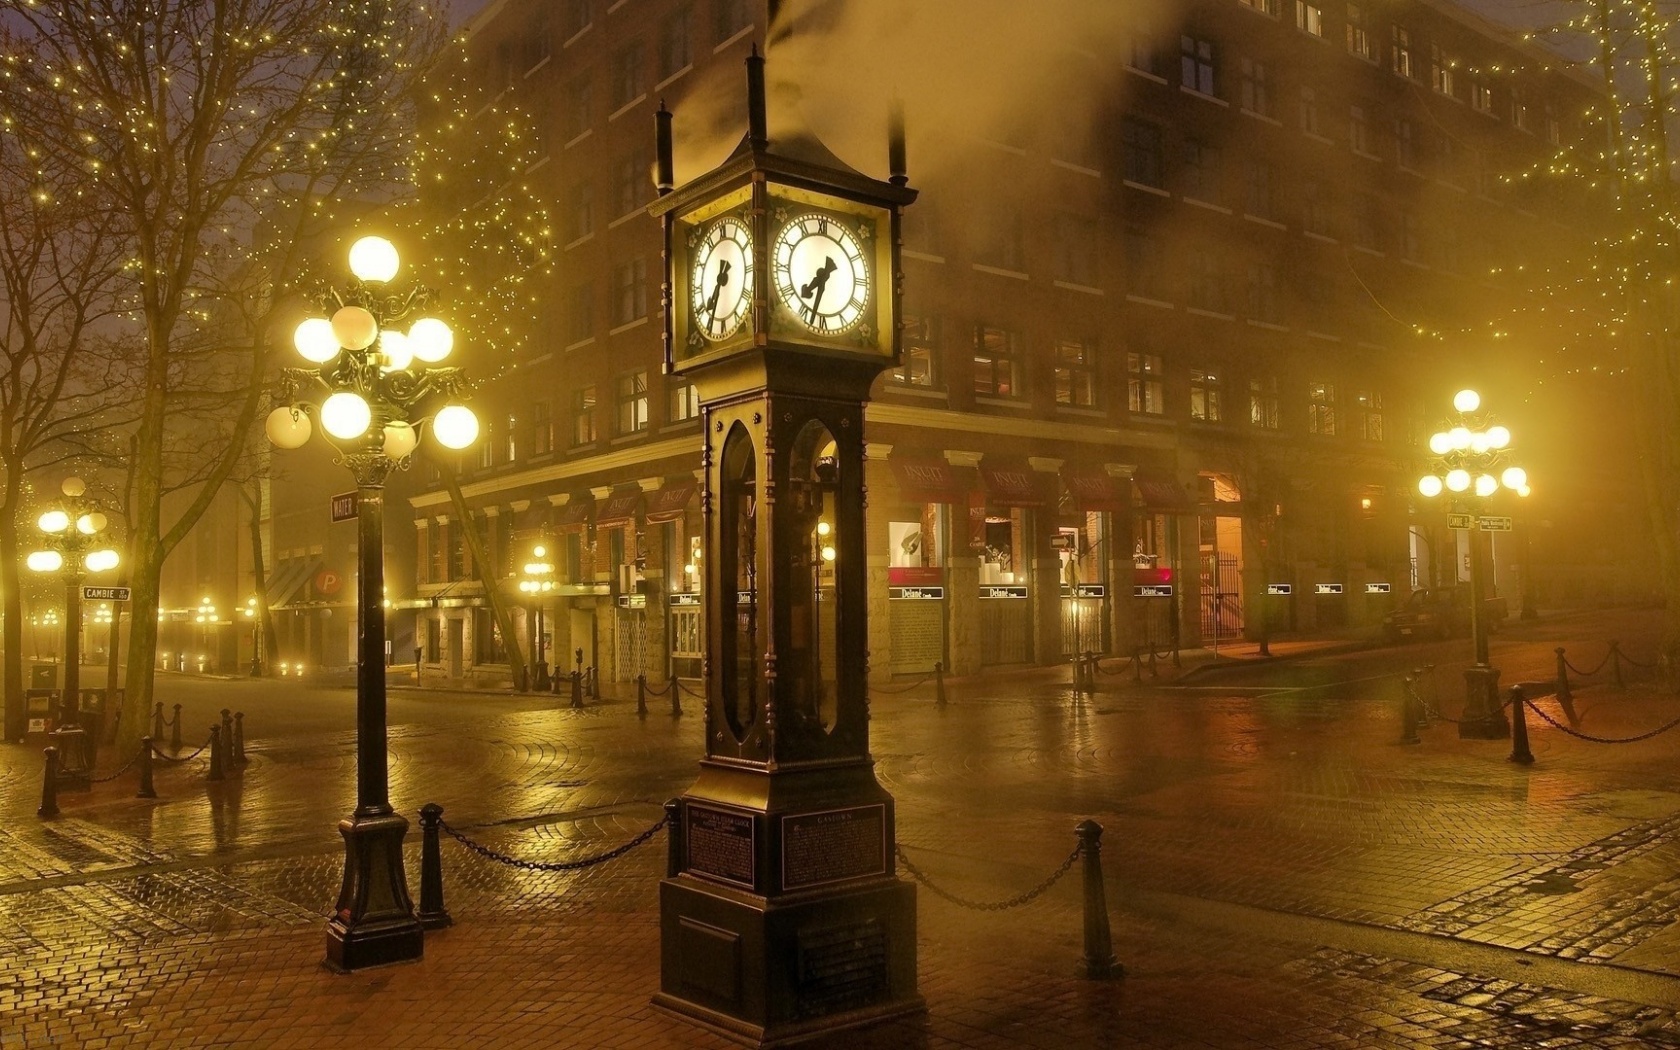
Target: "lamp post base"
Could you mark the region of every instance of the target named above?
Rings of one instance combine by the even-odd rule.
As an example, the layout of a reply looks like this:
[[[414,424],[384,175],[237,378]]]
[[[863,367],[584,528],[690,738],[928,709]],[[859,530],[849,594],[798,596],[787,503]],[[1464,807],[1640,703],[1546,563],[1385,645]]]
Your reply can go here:
[[[402,847],[409,821],[395,813],[378,815],[353,815],[338,824],[346,846],[345,870],[337,907],[328,927],[327,965],[348,972],[391,963],[419,960],[423,954],[423,928],[414,913],[403,863]]]
[[[1499,669],[1484,665],[1478,665],[1465,670],[1466,702],[1458,727],[1460,739],[1507,739],[1510,734],[1510,727],[1498,697]]]

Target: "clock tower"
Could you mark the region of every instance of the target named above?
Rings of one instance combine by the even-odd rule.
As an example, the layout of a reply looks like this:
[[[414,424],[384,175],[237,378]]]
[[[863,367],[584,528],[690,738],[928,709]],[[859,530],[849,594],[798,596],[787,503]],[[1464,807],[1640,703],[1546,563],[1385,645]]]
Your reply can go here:
[[[899,360],[899,211],[917,196],[906,184],[902,130],[896,117],[889,137],[890,180],[880,182],[846,166],[812,137],[768,138],[762,57],[748,59],[749,133],[721,166],[674,189],[669,112],[657,116],[659,198],[649,210],[663,221],[665,367],[696,383],[703,421],[706,734],[699,775],[673,813],[668,877],[661,884],[662,986],[655,1003],[751,1045],[771,1046],[923,1009],[916,987],[915,886],[896,877],[894,801],[875,778],[868,736],[863,406],[875,376]]]

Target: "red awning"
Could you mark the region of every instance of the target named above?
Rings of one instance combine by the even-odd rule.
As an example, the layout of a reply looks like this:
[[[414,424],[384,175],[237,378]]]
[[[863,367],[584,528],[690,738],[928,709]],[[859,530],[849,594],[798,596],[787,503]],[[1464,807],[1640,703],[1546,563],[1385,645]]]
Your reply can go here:
[[[955,468],[938,453],[922,451],[895,451],[889,457],[888,463],[896,482],[902,499],[906,502],[963,504],[967,487],[960,478]]]
[[[988,502],[994,505],[1017,507],[1039,507],[1045,504],[1045,487],[1040,480],[1039,473],[1031,468],[1023,459],[989,456],[982,460],[979,469]]]
[[[560,527],[573,526],[587,524],[593,512],[595,505],[593,498],[581,498],[573,496],[568,502],[558,508],[553,519],[553,525]]]
[[[1167,472],[1140,471],[1132,478],[1144,506],[1155,511],[1174,513],[1189,513],[1194,511],[1194,505],[1184,487]]]
[[[697,486],[693,476],[669,481],[657,491],[648,497],[644,516],[647,523],[661,523],[681,519]]]
[[[1079,467],[1070,464],[1064,466],[1061,472],[1061,478],[1071,500],[1077,509],[1083,512],[1124,512],[1127,508],[1127,499],[1113,477],[1101,468]]]
[[[642,493],[639,488],[618,490],[612,493],[601,504],[595,520],[596,528],[618,527],[633,522],[642,499]]]

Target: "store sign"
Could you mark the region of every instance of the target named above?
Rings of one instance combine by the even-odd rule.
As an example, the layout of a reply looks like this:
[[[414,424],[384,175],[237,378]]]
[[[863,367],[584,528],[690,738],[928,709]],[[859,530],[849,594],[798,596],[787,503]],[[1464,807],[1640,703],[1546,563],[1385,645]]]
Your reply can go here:
[[[1173,586],[1169,584],[1150,584],[1148,585],[1138,585],[1134,587],[1134,597],[1173,597]]]
[[[756,591],[752,590],[738,590],[737,595],[737,605],[756,605]]]
[[[82,590],[84,600],[95,601],[129,601],[131,597],[131,589],[127,587],[106,587],[84,586]]]
[[[1365,592],[1368,594],[1385,594],[1391,592],[1391,584],[1384,582],[1368,582],[1365,586]]]
[[[358,515],[358,493],[354,491],[335,495],[330,498],[330,511],[331,521],[335,523],[355,519]]]
[[[1004,599],[1015,598],[1026,599],[1029,595],[1028,587],[1016,585],[985,585],[980,588],[980,598],[985,599]]]
[[[1273,596],[1287,596],[1292,594],[1292,584],[1286,583],[1268,583],[1266,593]]]
[[[1097,584],[1079,584],[1072,587],[1070,591],[1064,590],[1070,597],[1083,599],[1102,598],[1106,596],[1106,586]]]
[[[1051,548],[1058,551],[1075,551],[1077,546],[1077,533],[1059,532],[1051,536],[1050,540]]]
[[[1343,584],[1339,583],[1317,583],[1315,586],[1315,593],[1320,595],[1333,594],[1342,594],[1344,589]]]
[[[668,594],[668,603],[670,607],[677,608],[699,607],[701,603],[701,594],[692,592]]]
[[[1512,517],[1505,516],[1481,515],[1478,520],[1478,527],[1484,531],[1512,532]]]
[[[1452,529],[1470,529],[1474,527],[1474,516],[1468,513],[1447,513],[1447,528]]]
[[[919,586],[915,587],[889,587],[889,600],[943,600],[945,596],[943,586]]]
[[[619,595],[617,599],[618,606],[622,608],[635,609],[641,609],[646,607],[646,594],[637,594],[627,594]]]
[[[890,586],[916,586],[943,585],[944,569],[937,567],[903,566],[890,566],[888,570],[888,582]]]

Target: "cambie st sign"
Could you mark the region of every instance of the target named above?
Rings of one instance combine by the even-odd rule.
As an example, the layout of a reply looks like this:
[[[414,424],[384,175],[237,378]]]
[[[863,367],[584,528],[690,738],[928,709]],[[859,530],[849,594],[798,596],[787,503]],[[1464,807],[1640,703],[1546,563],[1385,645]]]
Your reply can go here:
[[[113,587],[83,586],[83,599],[90,601],[129,601],[131,597],[131,589],[127,587]]]

